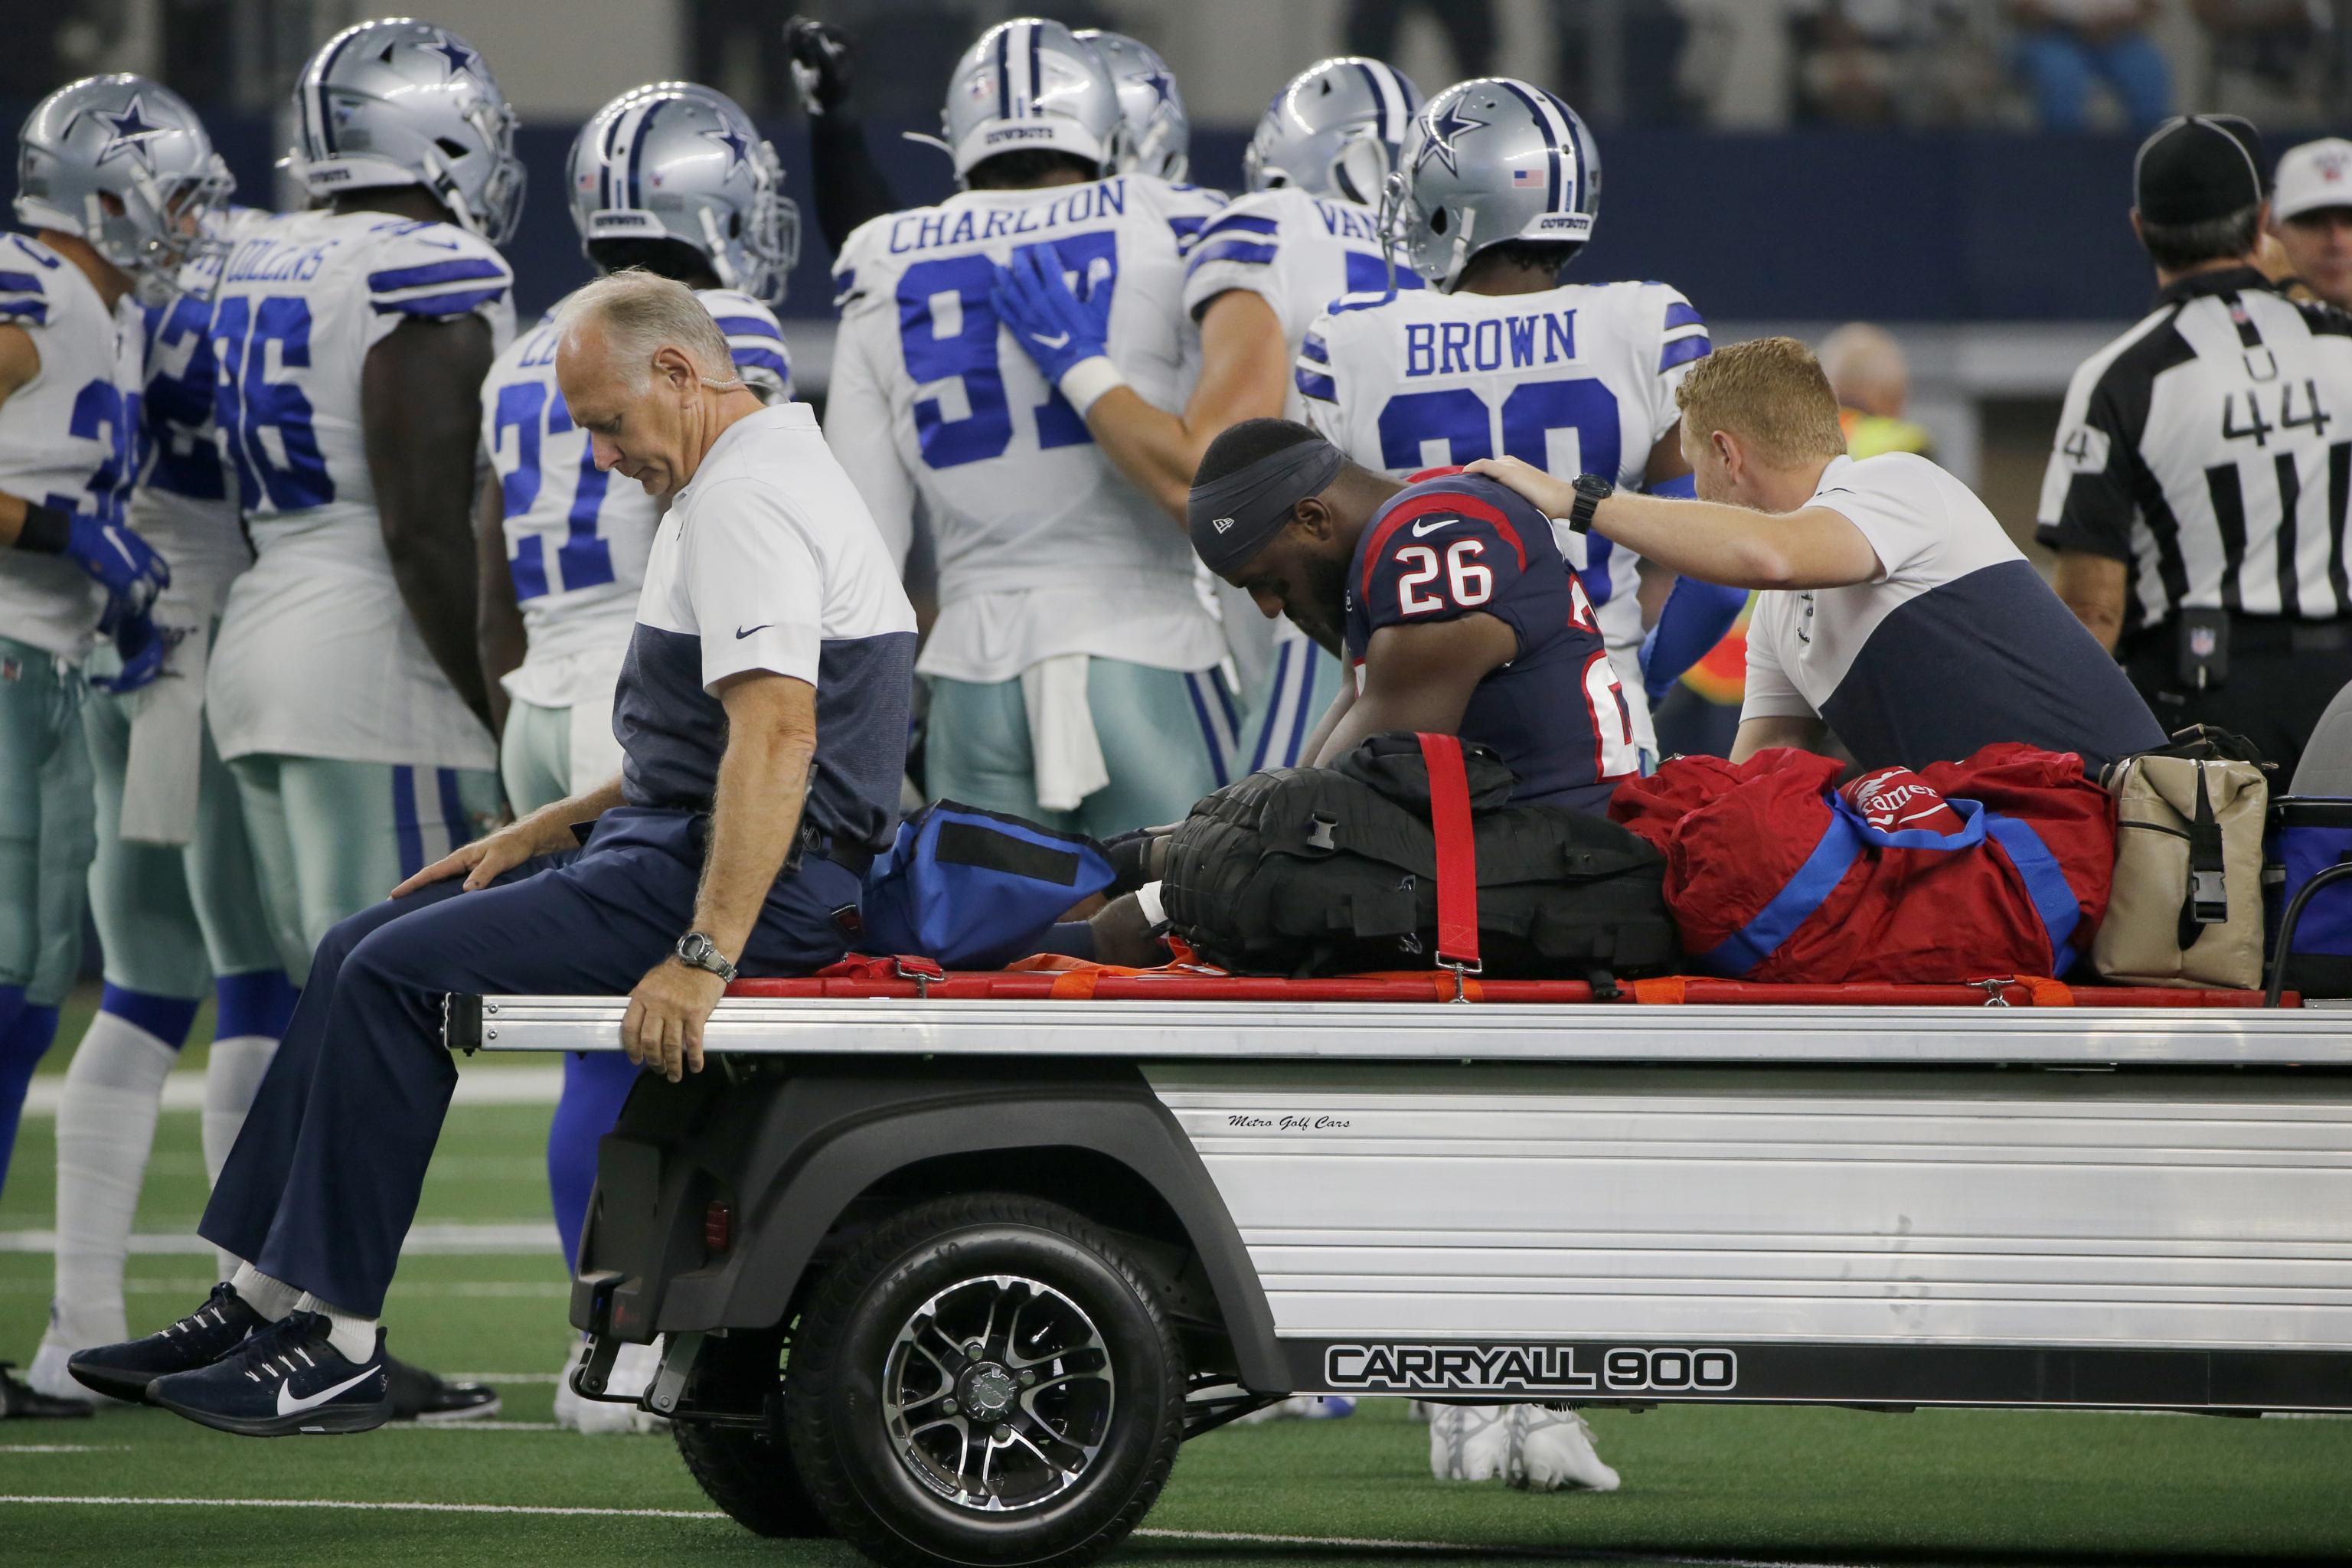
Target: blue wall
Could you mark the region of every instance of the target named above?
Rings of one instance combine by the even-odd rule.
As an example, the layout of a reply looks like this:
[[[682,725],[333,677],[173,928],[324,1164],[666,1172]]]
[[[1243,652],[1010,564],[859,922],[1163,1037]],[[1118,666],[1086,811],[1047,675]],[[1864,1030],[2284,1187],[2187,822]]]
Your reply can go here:
[[[1681,287],[1709,316],[1726,320],[1875,318],[1887,321],[2126,320],[2143,311],[2153,283],[2126,222],[2133,142],[2123,138],[1958,134],[1912,136],[1830,132],[1742,136],[1689,131],[1627,129],[1604,137],[1606,183],[1600,234],[1572,277],[1662,279]],[[521,132],[530,192],[520,230],[509,248],[525,311],[540,310],[588,275],[564,204],[563,163],[573,127],[550,125]],[[808,148],[796,121],[770,127],[788,168],[787,186],[803,204],[804,246],[786,312],[816,317],[829,312],[828,257],[809,210]],[[940,198],[951,189],[945,155],[876,126],[867,132],[878,157],[909,203]],[[216,139],[247,193],[266,197],[277,147],[264,121],[215,122]],[[1236,185],[1244,133],[1203,131],[1196,140],[1194,172],[1204,183]],[[0,173],[0,192],[13,195],[13,160]],[[14,123],[23,106],[0,106],[0,123]]]

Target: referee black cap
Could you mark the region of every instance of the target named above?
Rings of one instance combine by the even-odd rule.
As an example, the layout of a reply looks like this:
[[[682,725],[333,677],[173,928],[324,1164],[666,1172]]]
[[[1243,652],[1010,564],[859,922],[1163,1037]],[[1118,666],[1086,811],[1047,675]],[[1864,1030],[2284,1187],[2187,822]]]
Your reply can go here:
[[[2261,138],[2253,124],[2241,117],[2192,115],[2170,120],[2149,136],[2137,151],[2134,174],[2134,202],[2143,220],[2164,225],[2186,225],[2222,217],[2256,205],[2264,195]]]

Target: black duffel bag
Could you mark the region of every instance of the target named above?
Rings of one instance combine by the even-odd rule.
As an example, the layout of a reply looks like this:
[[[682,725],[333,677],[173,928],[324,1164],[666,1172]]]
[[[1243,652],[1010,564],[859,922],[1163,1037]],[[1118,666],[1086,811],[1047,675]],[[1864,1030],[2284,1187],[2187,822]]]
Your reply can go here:
[[[1160,896],[1171,927],[1203,960],[1236,973],[1311,976],[1450,964],[1502,977],[1600,979],[1664,971],[1675,957],[1675,931],[1662,895],[1665,861],[1650,845],[1601,816],[1567,807],[1508,805],[1515,777],[1492,750],[1445,737],[1374,736],[1331,767],[1269,770],[1236,782],[1199,802],[1171,840]],[[1451,814],[1450,856],[1441,857],[1438,844]],[[1475,843],[1474,874],[1445,876],[1464,865]]]

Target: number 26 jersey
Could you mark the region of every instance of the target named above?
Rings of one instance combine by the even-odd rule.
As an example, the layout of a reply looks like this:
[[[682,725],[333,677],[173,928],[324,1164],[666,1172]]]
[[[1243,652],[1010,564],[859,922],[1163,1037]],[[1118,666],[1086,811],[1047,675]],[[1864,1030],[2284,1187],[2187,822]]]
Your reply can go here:
[[[1517,777],[1513,801],[1601,810],[1617,783],[1639,771],[1628,707],[1581,584],[1559,558],[1548,519],[1516,492],[1478,476],[1451,475],[1408,487],[1380,510],[1360,537],[1349,572],[1344,632],[1346,655],[1361,689],[1369,644],[1383,628],[1440,623],[1480,612],[1505,623],[1517,638],[1515,658],[1487,672],[1474,689],[1458,727],[1460,739],[1493,749]]]
[[[488,242],[450,224],[409,222],[379,213],[312,211],[282,216],[257,227],[236,247],[224,268],[212,318],[217,422],[257,562],[231,588],[207,683],[207,707],[223,757],[268,752],[386,763],[485,769],[497,765],[494,742],[438,668],[400,595],[386,550],[364,448],[361,381],[367,353],[403,323],[484,316],[501,349],[513,334],[509,268]]]

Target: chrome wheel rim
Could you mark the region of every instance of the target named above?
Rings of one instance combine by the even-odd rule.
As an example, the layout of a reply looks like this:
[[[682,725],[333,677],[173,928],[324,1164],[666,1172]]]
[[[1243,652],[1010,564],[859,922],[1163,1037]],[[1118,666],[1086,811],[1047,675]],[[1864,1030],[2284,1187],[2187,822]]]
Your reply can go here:
[[[887,1436],[901,1463],[929,1489],[959,1509],[995,1514],[1038,1507],[1075,1487],[1090,1472],[1108,1437],[1117,1404],[1108,1347],[1090,1316],[1066,1295],[1040,1281],[1015,1275],[993,1275],[961,1281],[940,1291],[914,1311],[893,1338],[880,1384]]]

